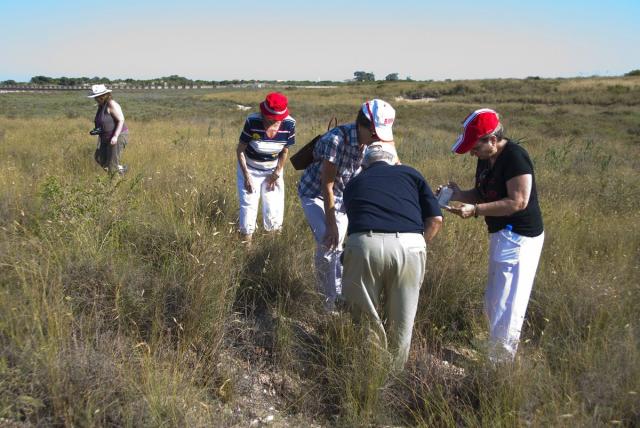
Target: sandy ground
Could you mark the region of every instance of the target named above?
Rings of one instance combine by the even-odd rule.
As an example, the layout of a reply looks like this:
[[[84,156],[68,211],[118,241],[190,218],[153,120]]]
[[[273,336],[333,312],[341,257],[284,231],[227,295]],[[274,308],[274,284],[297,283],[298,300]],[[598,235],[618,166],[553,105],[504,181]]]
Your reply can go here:
[[[403,102],[413,104],[427,103],[439,101],[438,100],[437,98],[430,98],[430,97],[415,99],[410,99],[400,96],[398,96],[393,99],[397,102]]]

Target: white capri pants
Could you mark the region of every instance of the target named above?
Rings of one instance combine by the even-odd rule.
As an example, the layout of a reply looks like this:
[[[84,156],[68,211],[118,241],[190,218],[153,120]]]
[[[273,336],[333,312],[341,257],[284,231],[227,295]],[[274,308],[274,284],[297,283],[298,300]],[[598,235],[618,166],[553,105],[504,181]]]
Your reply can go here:
[[[282,226],[284,214],[284,201],[285,191],[283,174],[277,179],[274,190],[267,191],[267,177],[272,175],[273,169],[267,170],[260,170],[249,167],[247,168],[253,185],[253,192],[249,193],[245,188],[245,183],[244,176],[238,163],[237,170],[237,184],[239,199],[240,210],[239,219],[239,229],[242,234],[250,235],[255,232],[260,199],[262,199],[262,208],[263,226],[266,231],[270,231],[279,230]]]
[[[317,284],[318,291],[322,294],[325,300],[325,307],[328,311],[334,309],[337,297],[341,295],[342,289],[341,285],[342,271],[342,264],[339,259],[342,253],[342,245],[346,234],[348,223],[346,213],[335,211],[336,221],[339,233],[339,240],[338,249],[334,251],[329,251],[323,243],[326,230],[324,203],[322,199],[316,198],[301,197],[302,206],[305,216],[314,236],[316,243],[315,260],[315,264]]]
[[[490,234],[488,282],[485,297],[485,308],[488,319],[490,339],[489,348],[489,357],[493,362],[510,361],[515,357],[523,323],[531,292],[544,240],[544,233],[536,237],[527,237],[508,230],[504,229],[498,232]]]

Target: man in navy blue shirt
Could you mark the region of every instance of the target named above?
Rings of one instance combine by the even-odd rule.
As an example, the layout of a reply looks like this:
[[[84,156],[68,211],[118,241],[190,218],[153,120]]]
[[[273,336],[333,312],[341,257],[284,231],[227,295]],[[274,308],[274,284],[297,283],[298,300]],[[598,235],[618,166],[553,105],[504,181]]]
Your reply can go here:
[[[393,367],[401,371],[408,358],[414,319],[417,309],[419,294],[425,271],[426,255],[426,244],[436,236],[442,224],[442,214],[437,201],[423,176],[412,167],[397,164],[397,155],[392,144],[376,143],[367,149],[363,162],[363,171],[348,183],[344,192],[344,202],[348,219],[348,232],[344,253],[343,296],[356,319],[365,314],[372,318],[375,333],[383,346],[393,352]]]

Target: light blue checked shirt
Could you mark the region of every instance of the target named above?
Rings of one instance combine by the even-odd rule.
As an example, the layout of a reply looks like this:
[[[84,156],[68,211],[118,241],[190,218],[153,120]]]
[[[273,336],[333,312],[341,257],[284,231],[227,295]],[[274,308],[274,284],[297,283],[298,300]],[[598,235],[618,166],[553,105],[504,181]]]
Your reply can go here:
[[[301,177],[298,187],[298,193],[300,197],[321,198],[321,169],[322,161],[326,160],[338,167],[333,189],[336,211],[344,212],[343,201],[343,192],[346,185],[360,167],[363,159],[364,149],[359,148],[356,123],[351,123],[331,129],[316,142],[313,153],[314,162],[307,167]],[[346,143],[341,127],[348,136]]]

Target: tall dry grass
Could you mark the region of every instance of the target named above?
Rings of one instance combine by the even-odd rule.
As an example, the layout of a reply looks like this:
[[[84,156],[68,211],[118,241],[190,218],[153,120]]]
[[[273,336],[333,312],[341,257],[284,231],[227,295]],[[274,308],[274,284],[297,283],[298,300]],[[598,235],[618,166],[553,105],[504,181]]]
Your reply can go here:
[[[285,228],[280,236],[258,235],[254,250],[247,251],[237,242],[234,150],[245,115],[235,104],[256,106],[267,91],[188,91],[167,93],[117,92],[133,134],[123,157],[131,170],[123,180],[108,177],[92,162],[94,143],[88,135],[94,108],[75,94],[2,94],[0,103],[0,418],[44,426],[247,426],[273,414],[278,425],[545,426],[636,425],[640,423],[639,239],[640,84],[630,77],[622,83],[596,79],[406,83],[359,85],[320,90],[286,89],[298,127],[298,146],[322,130],[332,115],[345,122],[353,118],[359,102],[372,97],[387,98],[397,109],[396,137],[402,161],[418,168],[433,186],[451,179],[469,187],[475,164],[471,157],[454,157],[448,150],[466,113],[485,105],[502,112],[509,135],[520,138],[534,160],[546,229],[546,240],[516,365],[497,369],[484,362],[482,342],[486,334],[481,302],[486,276],[487,237],[483,223],[449,217],[429,253],[409,364],[403,374],[388,373],[387,356],[368,341],[366,329],[352,323],[348,315],[325,317],[313,288],[312,239],[297,201],[295,186],[299,174],[288,168]],[[396,102],[394,98],[438,93],[439,100],[431,103]]]

